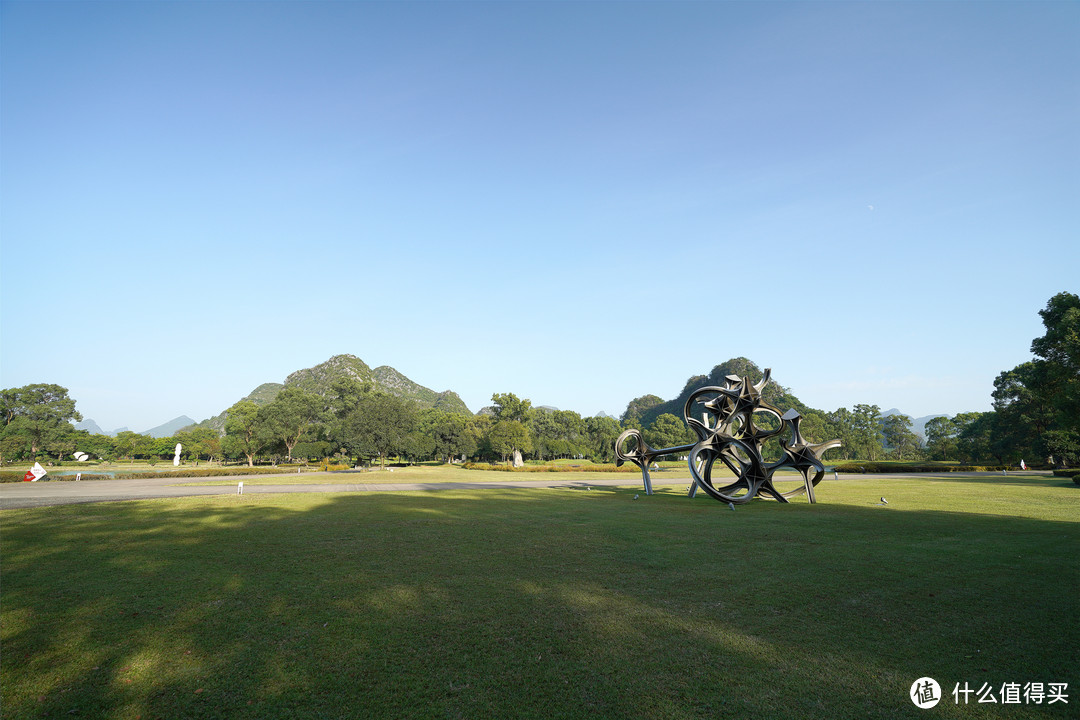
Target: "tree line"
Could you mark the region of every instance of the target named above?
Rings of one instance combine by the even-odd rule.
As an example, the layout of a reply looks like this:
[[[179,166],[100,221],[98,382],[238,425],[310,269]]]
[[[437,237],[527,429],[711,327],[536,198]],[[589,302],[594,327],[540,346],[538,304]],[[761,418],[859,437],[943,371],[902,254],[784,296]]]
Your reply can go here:
[[[322,394],[287,386],[268,404],[242,400],[228,409],[223,433],[196,425],[163,439],[126,431],[111,437],[75,429],[71,423],[82,419],[65,387],[43,384],[0,390],[0,462],[68,457],[78,450],[103,460],[141,459],[153,462],[172,458],[176,444],[181,443],[185,461],[291,462],[336,457],[340,462],[385,463],[394,458],[407,461],[452,460],[508,461],[513,458],[540,460],[578,458],[601,462],[614,461],[614,442],[623,429],[635,426],[653,448],[675,447],[695,441],[682,418],[666,411],[644,422],[664,402],[654,395],[633,399],[620,420],[605,416],[583,417],[575,412],[536,407],[512,393],[493,393],[492,406],[474,415],[424,407],[350,378],[339,378]],[[1074,466],[1080,461],[1080,297],[1059,292],[1040,313],[1046,333],[1032,342],[1033,360],[1001,373],[994,382],[993,410],[932,419],[925,426],[925,440],[913,432],[908,415],[882,416],[878,405],[861,404],[828,412],[805,407],[784,388],[772,389],[777,407],[796,407],[803,416],[803,434],[814,442],[840,438],[843,447],[831,451],[828,460],[929,460],[1011,463],[1030,457],[1029,463]],[[731,368],[757,382],[763,374],[755,364],[740,358]],[[778,447],[766,447],[765,456],[779,453]],[[691,378],[690,386],[707,378]],[[719,374],[732,370],[725,363]]]

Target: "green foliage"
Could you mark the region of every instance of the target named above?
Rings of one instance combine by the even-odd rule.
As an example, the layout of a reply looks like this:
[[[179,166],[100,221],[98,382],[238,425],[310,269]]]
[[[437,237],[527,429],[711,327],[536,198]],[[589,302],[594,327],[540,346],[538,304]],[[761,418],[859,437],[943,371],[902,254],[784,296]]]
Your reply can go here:
[[[684,445],[695,442],[696,438],[683,419],[672,414],[666,413],[657,417],[643,433],[643,440],[654,449],[660,449]]]
[[[4,458],[27,457],[36,457],[40,451],[48,451],[59,456],[73,451],[75,430],[71,425],[71,420],[82,421],[82,416],[75,408],[75,401],[69,397],[67,388],[54,384],[33,384],[22,387],[0,390],[0,419],[4,423],[0,429],[0,463]]]
[[[529,420],[531,412],[531,401],[527,399],[522,400],[512,393],[494,393],[491,398],[494,405],[494,416],[497,421],[516,421],[524,424]]]
[[[488,433],[488,441],[493,451],[505,459],[516,451],[524,453],[532,450],[532,442],[529,432],[523,423],[515,419],[504,419],[495,421]]]
[[[242,455],[246,457],[249,467],[253,467],[255,456],[273,440],[269,430],[259,412],[259,406],[252,401],[242,400],[228,409],[225,425],[226,436],[223,445],[224,452],[231,456]]]
[[[1043,336],[1032,341],[1031,350],[1037,357],[999,375],[994,384],[994,409],[997,416],[989,428],[989,444],[996,455],[1012,460],[1023,457],[1053,458],[1053,462],[1061,467],[1080,463],[1080,296],[1063,292],[1051,298],[1046,308],[1040,312],[1045,329]]]
[[[639,475],[641,471],[635,466],[629,465],[621,466],[605,463],[584,463],[580,465],[552,464],[537,464],[529,463],[516,468],[511,465],[503,463],[498,464],[471,462],[467,462],[461,466],[467,470],[479,470],[501,472],[541,473],[568,472],[576,473],[581,472],[623,473]]]
[[[1015,466],[1000,464],[953,464],[885,461],[879,462],[860,462],[840,462],[830,469],[842,473],[864,474],[891,473],[942,473],[965,472],[995,472],[1015,470]]]
[[[901,414],[896,414],[886,417],[882,422],[882,434],[885,443],[892,448],[898,460],[910,459],[913,455],[917,454],[920,443],[919,437],[911,429],[911,417]]]
[[[400,454],[409,449],[407,439],[417,425],[417,410],[414,403],[380,392],[373,392],[362,397],[345,415],[339,425],[339,433],[335,438],[339,446],[353,455],[365,458],[378,457],[383,464],[391,454]]]
[[[637,429],[642,429],[642,417],[665,402],[659,397],[651,394],[632,399],[621,417],[621,423],[624,429],[634,428]]]
[[[323,400],[317,395],[294,386],[286,386],[272,401],[259,409],[260,417],[266,435],[285,446],[287,460],[291,461],[294,448],[304,438],[314,438],[323,412]]]

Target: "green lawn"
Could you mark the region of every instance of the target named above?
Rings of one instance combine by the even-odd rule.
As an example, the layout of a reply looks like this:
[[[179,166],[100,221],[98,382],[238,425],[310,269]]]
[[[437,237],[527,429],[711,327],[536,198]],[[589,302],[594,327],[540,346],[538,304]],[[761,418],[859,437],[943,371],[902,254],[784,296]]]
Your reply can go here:
[[[1079,705],[1080,489],[1066,478],[1009,477],[827,480],[818,487],[819,504],[756,502],[734,510],[705,497],[687,499],[679,486],[646,498],[632,477],[625,488],[447,491],[429,493],[252,495],[51,507],[0,512],[0,628],[3,718],[165,718],[640,718],[1076,718]],[[975,690],[985,683],[1068,683],[1069,704],[955,704],[951,689],[966,682]],[[912,682],[925,675],[939,680],[946,697],[934,710],[918,710],[907,697]]]

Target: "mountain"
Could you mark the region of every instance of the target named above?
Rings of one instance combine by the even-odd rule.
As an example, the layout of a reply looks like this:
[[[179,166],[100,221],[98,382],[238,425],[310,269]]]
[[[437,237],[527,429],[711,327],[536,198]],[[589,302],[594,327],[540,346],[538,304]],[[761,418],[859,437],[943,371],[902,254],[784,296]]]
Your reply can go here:
[[[97,424],[93,419],[87,418],[73,425],[76,430],[85,430],[92,434],[107,434]]]
[[[280,383],[264,383],[238,401],[251,401],[258,405],[270,403],[284,386]],[[207,427],[214,430],[220,434],[224,434],[224,428],[227,410],[223,411],[217,415],[197,423],[193,423],[180,430],[192,427]]]
[[[926,435],[925,430],[926,423],[935,418],[940,417],[945,417],[949,418],[953,416],[942,413],[940,414],[934,414],[912,419],[910,426],[911,430],[925,440]],[[907,414],[896,408],[892,408],[881,413],[883,419],[892,415]]]
[[[416,383],[390,366],[381,366],[372,370],[366,363],[356,356],[346,354],[334,356],[315,367],[295,371],[287,376],[284,383],[264,383],[240,400],[250,400],[258,404],[270,403],[284,387],[294,387],[320,395],[329,393],[334,383],[341,379],[349,379],[370,385],[373,389],[414,401],[422,408],[433,408],[466,414],[472,414],[458,394],[452,391],[437,392]],[[223,433],[227,410],[218,415],[198,423],[197,426],[209,427]]]
[[[169,437],[175,434],[176,431],[192,425],[195,421],[185,414],[157,427],[145,431],[140,433],[154,438]]]
[[[424,408],[433,408],[466,414],[473,414],[457,394],[451,391],[437,392],[416,383],[390,366],[380,366],[373,370],[358,357],[346,354],[335,356],[315,367],[294,372],[286,378],[285,385],[293,386],[324,396],[338,378],[347,378],[370,384],[377,390],[399,397],[412,400]]]

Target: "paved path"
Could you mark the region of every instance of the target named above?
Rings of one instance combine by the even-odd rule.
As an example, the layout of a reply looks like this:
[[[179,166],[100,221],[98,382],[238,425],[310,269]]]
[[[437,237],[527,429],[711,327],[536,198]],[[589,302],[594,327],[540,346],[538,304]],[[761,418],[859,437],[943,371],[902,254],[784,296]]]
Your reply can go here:
[[[81,481],[21,482],[0,484],[0,510],[18,508],[155,498],[237,494],[237,482],[245,480],[276,478],[280,475],[236,477],[125,479]],[[271,485],[245,485],[244,494],[332,492],[336,493],[414,491],[509,488],[641,486],[640,475],[627,474],[611,479],[570,479],[565,476],[555,479],[473,482],[395,483],[355,483]],[[676,473],[655,473],[651,479],[654,486],[689,485],[689,475],[675,478]],[[861,478],[892,479],[907,477],[932,477],[932,474],[867,474],[839,475],[840,480]],[[982,472],[941,474],[947,477],[971,477],[1000,476],[1000,473]],[[176,486],[177,482],[211,482],[229,480],[229,485],[193,486]],[[308,473],[302,477],[341,477],[327,473]],[[1026,475],[1052,473],[1027,471]],[[373,477],[367,473],[357,473],[358,477]]]
[[[236,494],[239,481],[282,477],[278,475],[260,476],[187,478],[119,479],[114,480],[26,482],[0,484],[0,509],[157,498]],[[640,476],[626,474],[614,479],[574,480],[565,478],[536,480],[475,482],[398,483],[375,482],[307,484],[256,485],[244,484],[244,494],[331,492],[335,493],[457,490],[466,489],[613,486],[641,484]],[[653,485],[689,484],[689,475],[682,478],[653,478]],[[177,482],[217,482],[227,479],[231,484],[202,486],[194,485],[177,486]],[[333,476],[327,473],[307,473],[299,477]],[[368,472],[357,477],[373,477]]]

